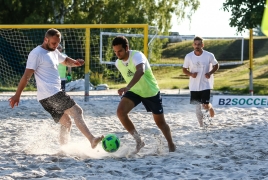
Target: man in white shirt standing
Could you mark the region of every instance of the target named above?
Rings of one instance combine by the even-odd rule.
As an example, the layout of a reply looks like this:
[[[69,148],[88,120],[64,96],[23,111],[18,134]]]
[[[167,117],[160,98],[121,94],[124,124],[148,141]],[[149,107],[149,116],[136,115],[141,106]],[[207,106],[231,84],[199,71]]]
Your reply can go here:
[[[203,125],[203,114],[200,108],[203,108],[209,111],[211,117],[214,117],[215,112],[210,101],[210,92],[213,88],[214,80],[213,74],[219,69],[219,65],[213,54],[207,51],[203,50],[204,42],[203,38],[197,36],[194,38],[193,45],[194,50],[186,55],[184,60],[183,69],[183,73],[190,76],[189,87],[190,92],[191,96],[190,101],[191,104],[196,104],[196,115],[201,128]],[[202,107],[199,105],[202,104]]]
[[[60,144],[67,144],[72,124],[71,117],[73,118],[75,123],[78,128],[90,142],[92,149],[96,147],[103,137],[96,137],[92,135],[87,126],[84,120],[82,108],[77,104],[74,101],[71,97],[64,92],[60,90],[61,86],[61,82],[60,77],[58,72],[58,68],[59,62],[69,67],[76,67],[84,65],[84,60],[80,59],[75,60],[59,52],[57,48],[61,40],[61,34],[58,30],[54,29],[49,29],[46,33],[44,39],[43,44],[38,46],[32,50],[29,54],[25,71],[20,81],[16,92],[14,96],[9,99],[10,107],[18,106],[20,99],[21,94],[31,77],[34,73],[37,86],[37,99],[41,104],[44,108],[44,109],[50,113],[56,123],[61,123],[60,138]]]

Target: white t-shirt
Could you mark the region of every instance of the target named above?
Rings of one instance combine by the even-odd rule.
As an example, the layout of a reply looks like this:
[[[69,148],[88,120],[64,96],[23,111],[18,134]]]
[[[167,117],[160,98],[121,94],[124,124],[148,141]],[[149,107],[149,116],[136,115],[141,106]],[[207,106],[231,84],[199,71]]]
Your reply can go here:
[[[61,87],[61,82],[58,70],[58,65],[66,59],[66,55],[64,55],[57,50],[53,51],[49,51],[44,49],[40,46],[38,46],[32,50],[29,54],[26,67],[28,69],[32,69],[35,71],[34,73],[37,86],[37,99],[40,100],[44,99],[53,95],[59,92]]]
[[[200,91],[204,90],[213,89],[214,82],[214,78],[213,73],[208,80],[205,76],[206,72],[207,74],[211,69],[212,71],[212,66],[218,64],[218,63],[213,54],[207,51],[203,50],[203,52],[200,56],[196,56],[194,53],[194,51],[186,55],[184,61],[183,68],[189,68],[189,70],[192,74],[193,73],[197,72],[197,76],[196,78],[190,77],[189,86],[190,91]]]
[[[145,71],[148,68],[149,64],[149,63],[145,55],[139,51],[134,51],[135,54],[133,55],[132,60],[135,65],[136,66],[142,63],[146,64],[145,65]],[[129,57],[127,61],[122,61],[122,63],[126,66],[128,65],[130,58],[133,52],[132,50],[129,50]],[[118,69],[118,63],[119,59],[115,62],[115,65]]]

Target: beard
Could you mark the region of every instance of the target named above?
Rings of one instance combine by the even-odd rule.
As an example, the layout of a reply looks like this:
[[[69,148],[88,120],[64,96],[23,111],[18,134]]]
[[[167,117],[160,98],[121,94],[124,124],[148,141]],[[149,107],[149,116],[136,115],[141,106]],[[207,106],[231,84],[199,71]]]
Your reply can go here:
[[[48,51],[55,51],[57,49],[54,49],[50,48],[48,44],[45,45],[45,46]]]
[[[199,52],[200,50],[201,52],[201,48],[195,48],[194,50]]]

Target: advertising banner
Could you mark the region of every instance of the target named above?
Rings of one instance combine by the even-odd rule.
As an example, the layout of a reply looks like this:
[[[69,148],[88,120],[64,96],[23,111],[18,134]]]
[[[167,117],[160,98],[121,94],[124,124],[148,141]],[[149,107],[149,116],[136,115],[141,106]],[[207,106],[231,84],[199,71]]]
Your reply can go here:
[[[214,95],[213,98],[212,105],[215,106],[227,106],[244,107],[268,107],[268,96],[239,96],[231,95],[233,96],[227,95]]]

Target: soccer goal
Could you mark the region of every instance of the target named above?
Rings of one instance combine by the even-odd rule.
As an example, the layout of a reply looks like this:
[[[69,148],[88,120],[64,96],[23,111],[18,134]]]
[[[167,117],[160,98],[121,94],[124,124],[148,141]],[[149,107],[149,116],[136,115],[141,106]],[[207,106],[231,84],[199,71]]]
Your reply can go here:
[[[104,40],[106,44],[100,51],[100,34],[104,31],[127,34],[142,34],[143,38],[136,41],[134,37],[131,41],[137,49],[142,51],[148,57],[148,32],[149,26],[146,24],[105,24],[83,25],[71,24],[63,25],[50,24],[52,25],[0,25],[0,61],[1,65],[0,74],[0,86],[3,88],[8,88],[12,87],[16,88],[25,70],[26,63],[29,52],[34,48],[43,43],[45,32],[51,28],[57,28],[62,34],[62,39],[61,44],[63,45],[64,51],[67,55],[75,59],[85,59],[85,66],[82,67],[72,68],[72,80],[85,79],[85,95],[89,96],[89,83],[90,81],[96,85],[99,84],[106,83],[105,80],[113,78],[113,82],[119,82],[123,80],[113,65],[100,63],[100,56],[101,52],[105,52],[107,54],[113,54],[111,42]],[[35,87],[35,82],[33,77],[28,84],[28,87]],[[109,61],[113,62],[117,59],[111,56],[110,57]]]
[[[151,66],[156,66],[161,67],[170,66],[174,67],[183,65],[185,55],[193,50],[192,44],[194,39],[195,35],[171,35],[173,36],[160,35],[156,27],[149,27],[148,40],[148,55],[147,57],[149,61]],[[204,37],[205,45],[205,49],[213,53],[221,66],[236,65],[243,64],[244,56],[244,37]],[[142,41],[144,37],[144,34],[124,33],[112,32],[104,31],[100,33],[100,55],[99,59],[101,64],[114,64],[115,54],[111,51],[107,51],[106,46],[110,44],[113,38],[119,35],[122,35],[128,37],[130,41],[130,49],[140,50],[141,47],[139,41]],[[222,49],[226,49],[227,53],[223,53],[218,51],[219,46]],[[226,45],[226,48],[222,48],[223,45]]]
[[[243,64],[244,56],[245,56],[244,51],[244,38],[242,37],[203,37],[205,46],[204,45],[204,50],[207,50],[213,53],[218,61],[220,65],[220,66],[235,65]],[[161,62],[165,62],[164,65],[168,66],[182,66],[185,58],[186,54],[192,52],[193,50],[192,43],[193,45],[193,40],[195,36],[189,36],[183,36],[186,37],[179,42],[173,43],[167,43],[165,47],[164,46],[161,52],[161,55],[156,62],[158,62],[161,67]],[[219,51],[219,49],[224,50],[224,52]]]
[[[194,39],[194,35],[181,35],[177,36],[159,35],[158,29],[154,26],[150,26],[148,32],[148,55],[147,57],[149,61],[151,66],[181,66],[183,65],[179,63],[177,59],[176,60],[172,59],[161,59],[162,53],[166,45],[171,42],[180,42]],[[144,34],[125,33],[111,32],[105,31],[100,33],[100,63],[103,64],[114,64],[114,61],[110,61],[113,59],[116,59],[115,55],[111,52],[107,51],[107,47],[106,49],[107,44],[111,44],[112,39],[117,36],[121,35],[122,36],[128,37],[130,46],[130,49],[141,50],[140,41],[142,42],[144,38]]]
[[[220,41],[218,40],[224,41],[229,45],[227,50],[228,54],[218,54],[216,50],[215,50],[215,55],[218,60],[220,65],[223,66],[234,65],[238,65],[243,64],[244,56],[244,46],[245,42],[244,41],[244,37],[204,37],[205,42],[207,40],[209,40],[211,42],[218,42]],[[215,49],[218,49],[217,48],[217,46],[221,46],[221,44],[219,43],[214,43]],[[236,49],[236,51],[233,50]]]

